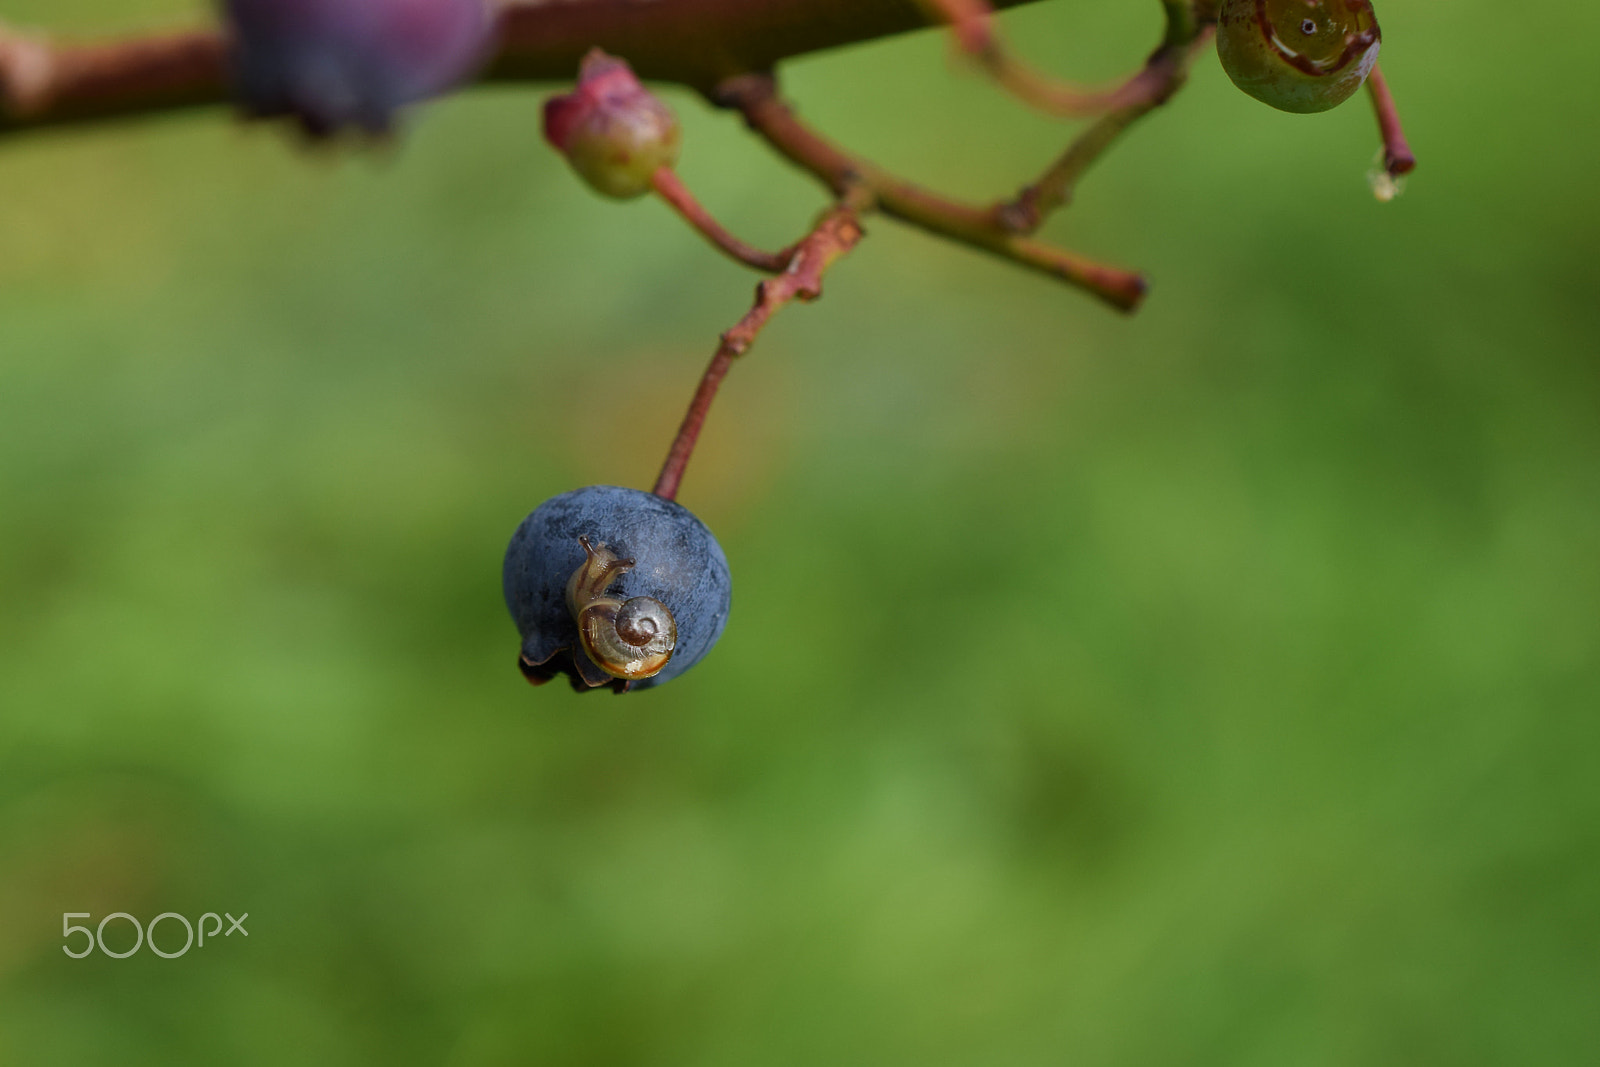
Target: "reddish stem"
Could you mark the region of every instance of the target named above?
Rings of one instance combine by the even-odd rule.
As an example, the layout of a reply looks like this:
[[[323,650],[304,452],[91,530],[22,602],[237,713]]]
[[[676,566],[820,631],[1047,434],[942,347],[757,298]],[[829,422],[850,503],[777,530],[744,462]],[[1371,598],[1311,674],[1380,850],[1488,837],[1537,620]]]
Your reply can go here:
[[[1371,97],[1383,140],[1386,171],[1394,178],[1404,175],[1415,169],[1416,159],[1405,137],[1395,101],[1379,66],[1375,65],[1368,78],[1367,85]]]
[[[1141,104],[1160,102],[1165,86],[1145,68],[1118,85],[1098,90],[1065,83],[1037,70],[1011,51],[993,26],[994,6],[987,0],[917,0],[930,16],[948,23],[959,49],[978,63],[998,85],[1029,106],[1058,117],[1086,117]]]
[[[1163,104],[1184,84],[1195,57],[1210,43],[1212,32],[1209,25],[1196,28],[1193,39],[1164,45],[1151,56],[1144,70],[1128,84],[1141,83],[1146,87],[1139,99],[1115,108],[1086,129],[1040,179],[1023,189],[1014,201],[997,205],[994,213],[998,226],[1016,233],[1033,233],[1042,225],[1050,213],[1069,204],[1083,175],[1128,128]]]
[[[768,273],[777,273],[785,268],[793,254],[793,247],[774,253],[763,251],[741,241],[724,228],[697,200],[672,169],[663,166],[652,175],[652,187],[678,214],[717,248],[735,260],[754,269]]]
[[[801,120],[776,94],[776,85],[771,75],[746,75],[721,84],[713,98],[720,105],[740,110],[748,124],[782,155],[840,193],[852,188],[869,193],[878,210],[928,231],[989,252],[1080,287],[1123,311],[1135,310],[1146,292],[1145,280],[1139,274],[1102,264],[1005,229],[992,209],[956,201],[888,173],[834,145]]]
[[[714,398],[734,359],[748,350],[772,315],[793,300],[810,301],[820,297],[823,275],[831,265],[853,248],[863,235],[853,203],[842,203],[826,212],[813,229],[797,246],[788,264],[778,276],[759,283],[754,304],[742,319],[722,336],[717,349],[700,382],[652,492],[667,500],[674,500]]]
[[[654,494],[668,500],[674,500],[713,401],[722,381],[731,367],[735,354],[724,344],[719,346],[702,377],[662,469],[653,489]]]

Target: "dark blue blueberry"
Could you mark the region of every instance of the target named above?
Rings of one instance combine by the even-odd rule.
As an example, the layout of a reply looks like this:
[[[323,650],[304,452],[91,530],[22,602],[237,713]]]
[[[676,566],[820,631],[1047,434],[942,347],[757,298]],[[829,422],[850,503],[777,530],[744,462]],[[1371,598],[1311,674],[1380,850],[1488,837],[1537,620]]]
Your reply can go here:
[[[253,115],[296,115],[309,134],[322,137],[352,125],[376,133],[387,131],[397,108],[439,94],[471,74],[485,55],[494,24],[486,0],[222,0],[233,36],[236,89],[243,104]]]
[[[704,657],[720,637],[727,620],[731,597],[731,580],[727,560],[710,530],[686,508],[647,492],[612,486],[593,486],[565,493],[544,502],[522,521],[509,544],[502,575],[506,602],[522,638],[519,666],[535,685],[565,673],[579,691],[608,685],[617,692],[656,686],[677,677]],[[630,683],[603,673],[583,650],[567,599],[568,581],[587,559],[580,537],[635,563],[611,585],[608,594],[619,598],[652,597],[668,607],[677,625],[677,643],[671,658],[658,675]]]

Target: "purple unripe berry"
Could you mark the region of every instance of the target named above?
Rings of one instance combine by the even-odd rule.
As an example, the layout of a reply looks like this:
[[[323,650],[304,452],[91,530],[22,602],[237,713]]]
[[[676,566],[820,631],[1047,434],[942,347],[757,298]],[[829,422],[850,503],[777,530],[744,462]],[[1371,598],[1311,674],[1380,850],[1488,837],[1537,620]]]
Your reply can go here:
[[[525,518],[513,536],[504,561],[503,586],[506,603],[521,637],[519,668],[536,686],[564,673],[579,692],[607,686],[617,693],[659,685],[685,672],[707,654],[723,632],[731,602],[731,576],[723,551],[707,527],[683,506],[645,491],[611,486],[592,486],[562,494],[543,503]],[[633,638],[643,662],[663,648],[671,648],[664,664],[649,662],[650,675],[635,675],[579,630],[579,609],[606,600],[622,632],[634,617],[661,618]],[[673,640],[648,648],[648,638],[670,630]]]
[[[640,82],[626,62],[594,48],[582,62],[577,85],[572,92],[548,99],[544,106],[544,134],[548,142],[564,154],[576,172],[597,192],[619,199],[635,198],[651,190],[655,171],[676,165],[681,145],[681,129],[673,112]]]
[[[351,126],[375,133],[388,131],[397,108],[437,95],[468,77],[485,57],[495,24],[485,0],[223,0],[225,16],[232,33],[236,91],[244,109],[257,116],[294,115],[311,136],[325,136]]]

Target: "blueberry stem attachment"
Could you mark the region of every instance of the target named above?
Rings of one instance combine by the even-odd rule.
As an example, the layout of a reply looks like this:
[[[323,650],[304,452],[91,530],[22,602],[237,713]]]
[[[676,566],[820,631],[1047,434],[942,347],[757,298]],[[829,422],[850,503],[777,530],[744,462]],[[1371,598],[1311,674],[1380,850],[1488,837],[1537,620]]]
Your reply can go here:
[[[793,247],[774,252],[767,252],[741,241],[720,224],[698,201],[671,168],[661,167],[651,175],[651,185],[656,194],[715,247],[739,263],[766,273],[778,273],[786,268],[795,252]]]
[[[1416,159],[1404,134],[1395,101],[1380,66],[1375,64],[1367,79],[1367,87],[1373,104],[1383,141],[1385,170],[1392,177],[1399,177],[1409,173],[1416,168]]]
[[[821,296],[823,276],[831,266],[850,251],[864,235],[858,217],[871,203],[860,191],[848,191],[842,201],[824,213],[807,235],[798,243],[780,274],[758,283],[754,305],[732,328],[722,334],[717,348],[699,384],[654,487],[653,494],[668,500],[674,500],[715,396],[732,363],[752,346],[763,327],[778,310],[796,299],[807,303]]]

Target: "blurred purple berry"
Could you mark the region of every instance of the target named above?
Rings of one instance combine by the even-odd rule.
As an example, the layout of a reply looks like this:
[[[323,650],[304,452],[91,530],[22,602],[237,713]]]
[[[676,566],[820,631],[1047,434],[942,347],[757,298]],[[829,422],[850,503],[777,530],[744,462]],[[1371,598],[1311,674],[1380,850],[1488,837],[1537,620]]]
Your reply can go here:
[[[311,136],[326,136],[352,126],[377,134],[389,129],[397,108],[437,95],[470,76],[485,57],[495,24],[486,0],[222,0],[233,38],[236,91],[244,109],[257,116],[294,115]]]

